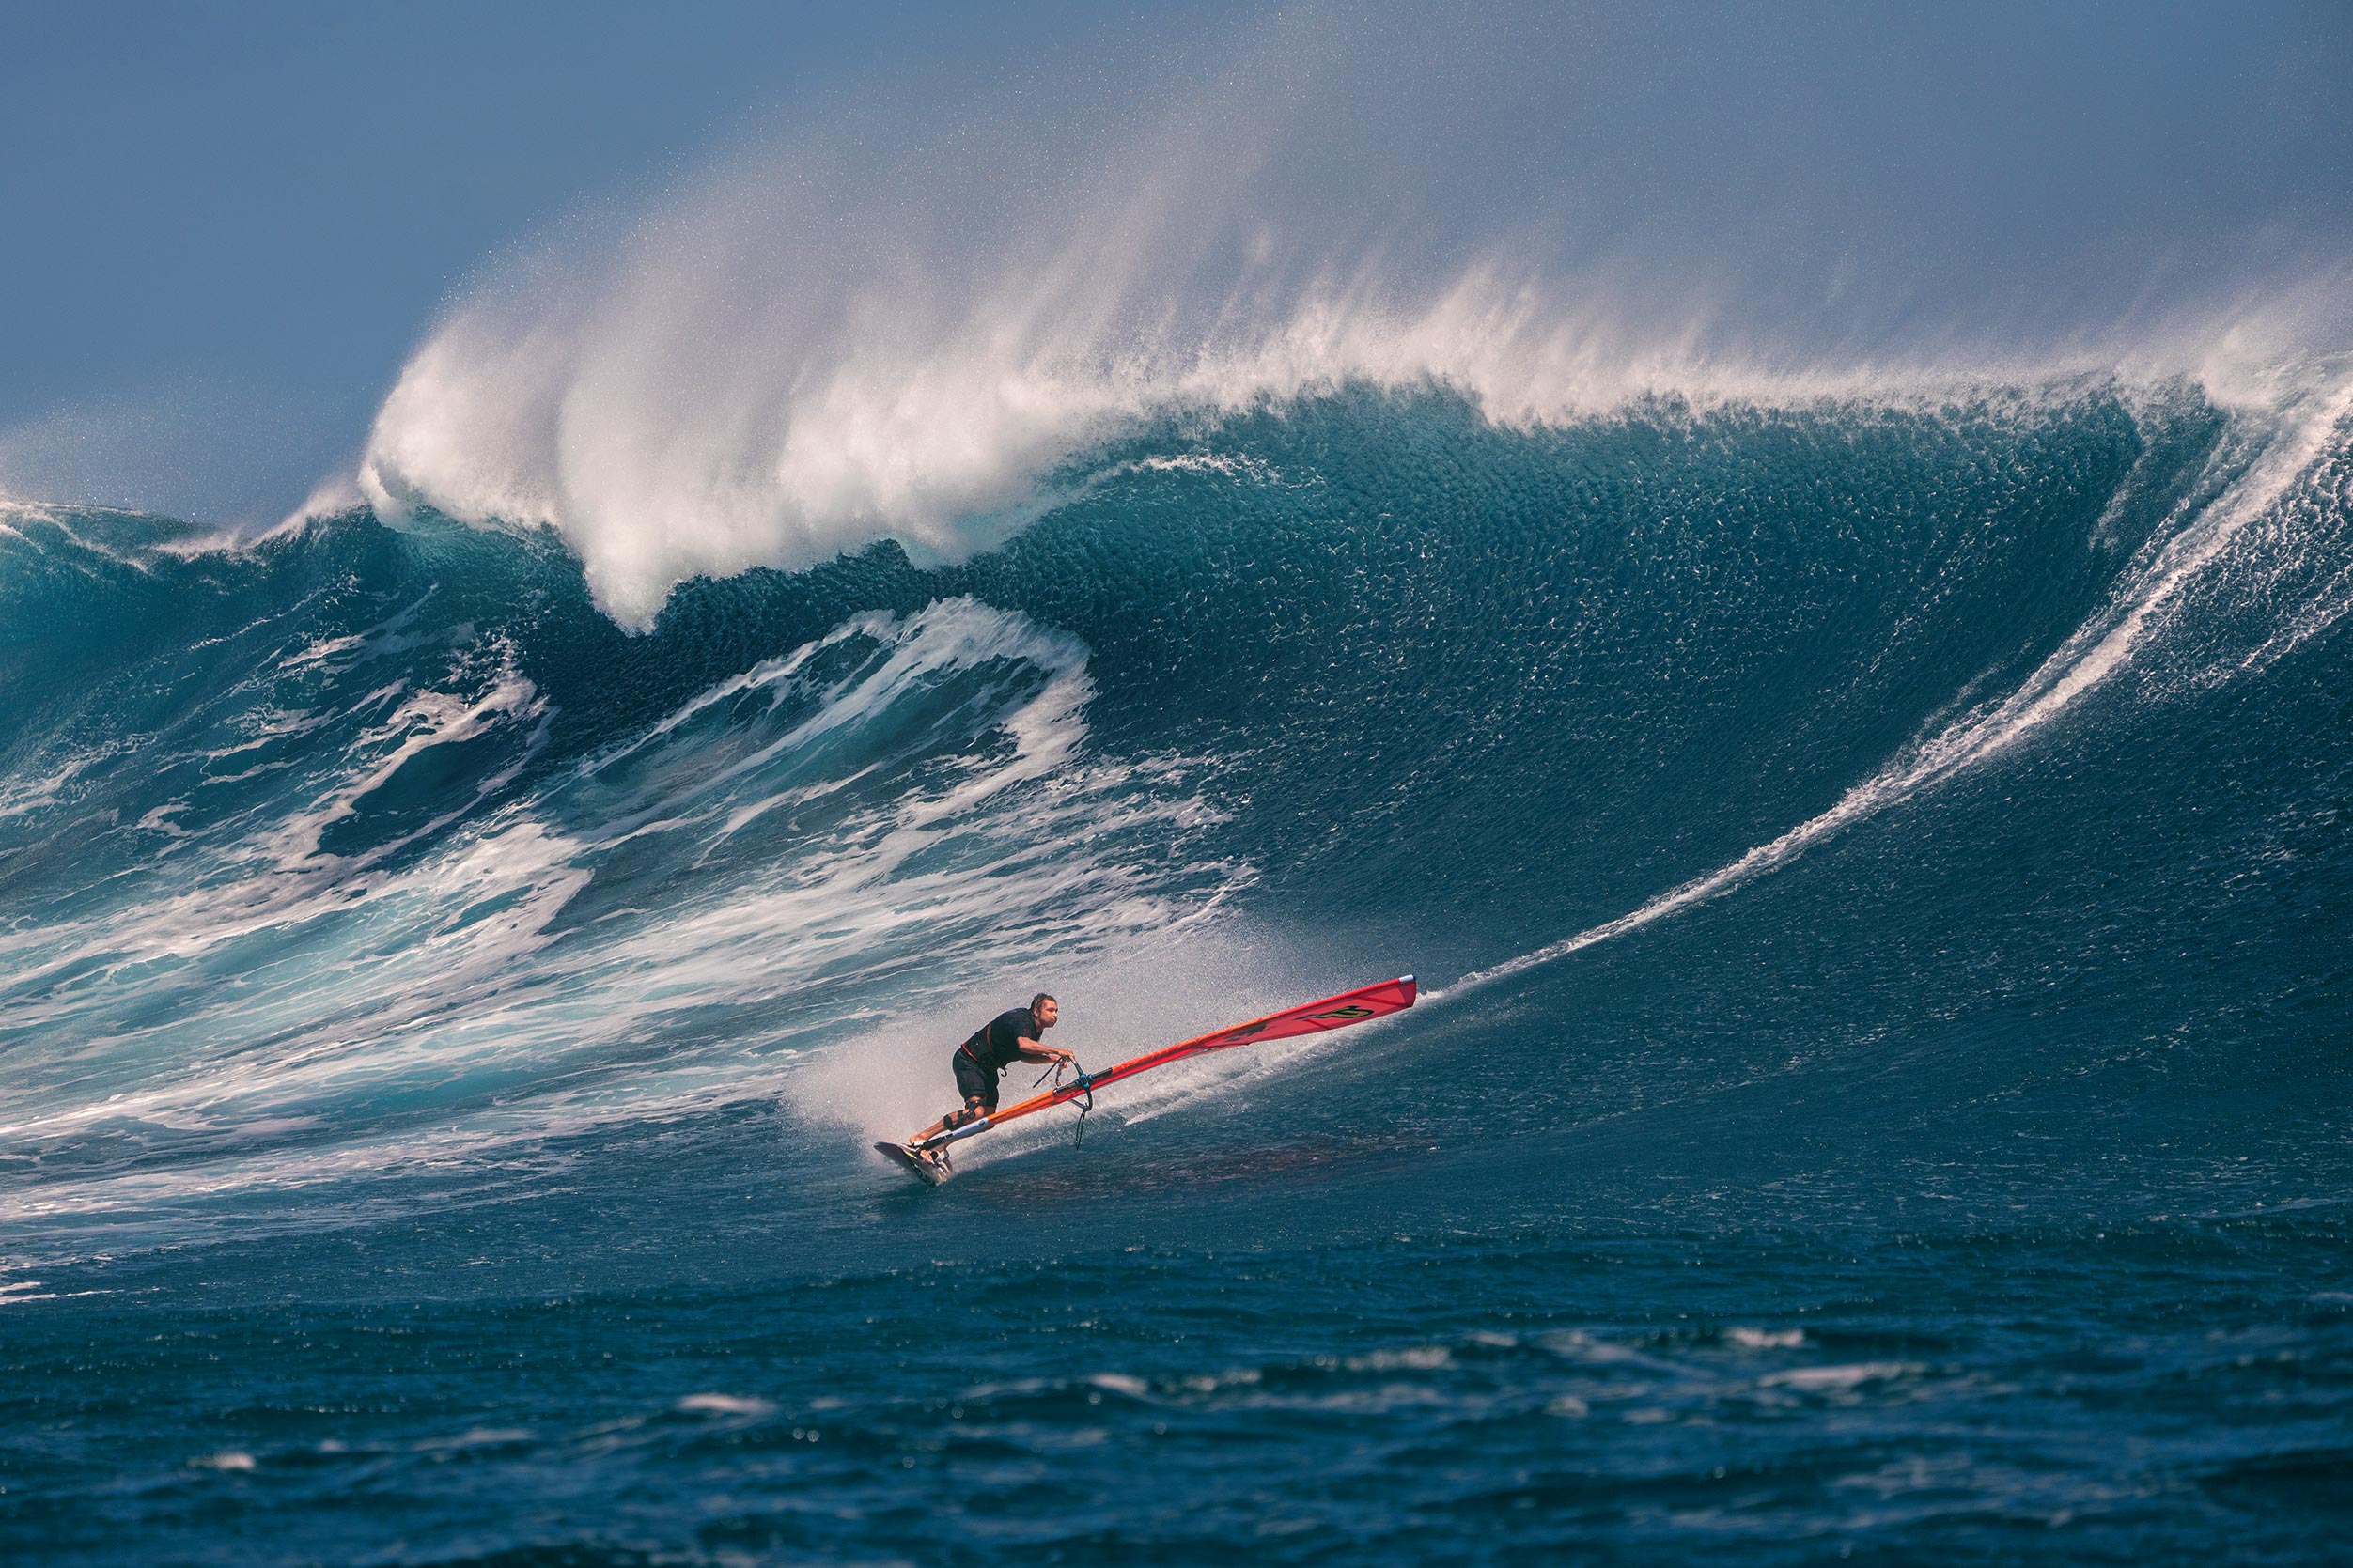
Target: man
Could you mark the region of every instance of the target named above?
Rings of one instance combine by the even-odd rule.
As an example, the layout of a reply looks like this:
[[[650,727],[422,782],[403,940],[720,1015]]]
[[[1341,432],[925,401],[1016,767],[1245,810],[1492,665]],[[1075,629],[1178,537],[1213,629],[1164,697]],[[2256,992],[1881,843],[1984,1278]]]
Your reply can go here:
[[[919,1153],[913,1146],[925,1140],[996,1111],[999,1102],[998,1076],[1016,1061],[1038,1063],[1067,1063],[1075,1061],[1072,1052],[1043,1044],[1042,1037],[1058,1020],[1058,1002],[1053,996],[1039,992],[1025,1008],[1009,1009],[974,1032],[956,1049],[951,1060],[955,1078],[964,1105],[908,1140],[905,1146],[910,1156],[938,1163],[940,1152]]]

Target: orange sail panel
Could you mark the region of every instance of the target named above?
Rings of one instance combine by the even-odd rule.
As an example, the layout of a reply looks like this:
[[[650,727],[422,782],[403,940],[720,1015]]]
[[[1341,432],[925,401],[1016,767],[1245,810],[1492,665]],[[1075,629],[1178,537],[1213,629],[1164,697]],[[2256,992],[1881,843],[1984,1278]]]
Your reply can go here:
[[[1331,1031],[1410,1008],[1417,999],[1416,978],[1408,975],[1326,998],[1153,1050],[1063,1084],[926,1141],[921,1147],[938,1147],[1019,1117],[1088,1095],[1092,1091],[1158,1066],[1212,1051]]]

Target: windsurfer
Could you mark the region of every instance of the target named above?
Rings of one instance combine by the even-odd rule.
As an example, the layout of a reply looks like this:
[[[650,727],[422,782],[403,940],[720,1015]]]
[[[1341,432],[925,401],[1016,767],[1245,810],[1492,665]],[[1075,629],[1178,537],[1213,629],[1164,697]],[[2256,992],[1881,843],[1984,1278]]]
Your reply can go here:
[[[952,1070],[964,1104],[906,1141],[908,1154],[938,1164],[940,1153],[917,1149],[923,1141],[968,1124],[977,1117],[993,1114],[999,1107],[999,1075],[1016,1061],[1042,1063],[1074,1063],[1073,1053],[1043,1043],[1043,1036],[1058,1020],[1058,1001],[1051,994],[1038,993],[1027,1006],[1005,1011],[976,1031],[957,1048],[951,1058]]]

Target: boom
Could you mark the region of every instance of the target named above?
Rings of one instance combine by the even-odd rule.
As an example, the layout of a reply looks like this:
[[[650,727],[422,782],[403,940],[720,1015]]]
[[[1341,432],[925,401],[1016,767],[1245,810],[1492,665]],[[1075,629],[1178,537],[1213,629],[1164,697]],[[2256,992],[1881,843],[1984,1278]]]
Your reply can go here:
[[[1088,1074],[913,1145],[920,1150],[933,1150],[1029,1114],[1092,1094],[1094,1090],[1167,1063],[1216,1050],[1334,1030],[1411,1007],[1417,997],[1416,978],[1407,975],[1327,998],[1195,1037],[1134,1057],[1098,1073]]]

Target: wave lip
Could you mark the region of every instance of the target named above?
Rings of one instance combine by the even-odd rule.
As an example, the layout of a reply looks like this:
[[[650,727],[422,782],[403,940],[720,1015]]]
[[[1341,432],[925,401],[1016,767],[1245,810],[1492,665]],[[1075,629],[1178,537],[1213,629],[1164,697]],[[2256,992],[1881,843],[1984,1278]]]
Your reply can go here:
[[[1423,58],[1390,78],[1402,96],[1366,98],[1307,19],[1279,19],[1253,37],[1232,70],[1123,101],[1117,127],[1084,135],[996,105],[930,137],[923,116],[734,154],[613,225],[577,224],[488,272],[432,326],[377,412],[353,485],[385,518],[421,505],[480,524],[556,528],[584,561],[595,599],[626,628],[649,628],[678,582],[760,567],[800,570],[891,537],[922,562],[957,562],[997,546],[1057,500],[1060,465],[1145,423],[1201,423],[1349,388],[1451,390],[1502,427],[1562,426],[1638,406],[1934,401],[2077,379],[2200,379],[2219,397],[2279,400],[2282,367],[2344,342],[2345,268],[2315,265],[2283,281],[2152,289],[2061,323],[2027,308],[1963,319],[1863,304],[1850,256],[1819,279],[1790,285],[1787,256],[1691,261],[1739,244],[1719,225],[1683,248],[1462,207],[1454,179],[1407,179],[1429,156],[1409,127],[1452,127],[1459,114]],[[1528,64],[1461,77],[1482,93]],[[1456,150],[1482,168],[1498,148],[1476,140]],[[1529,81],[1551,114],[1559,80]]]

